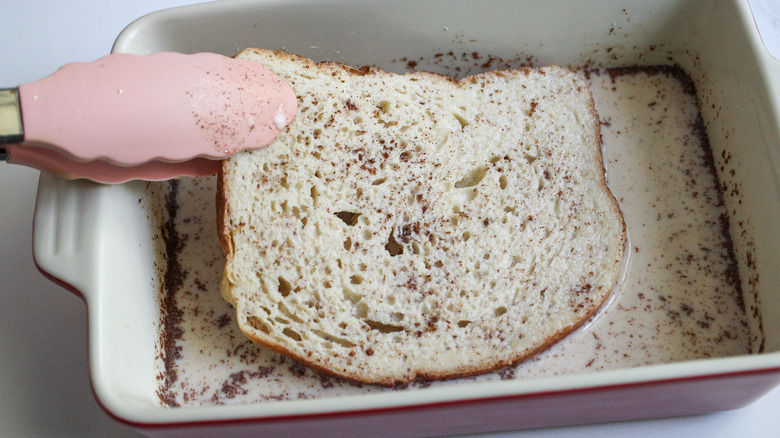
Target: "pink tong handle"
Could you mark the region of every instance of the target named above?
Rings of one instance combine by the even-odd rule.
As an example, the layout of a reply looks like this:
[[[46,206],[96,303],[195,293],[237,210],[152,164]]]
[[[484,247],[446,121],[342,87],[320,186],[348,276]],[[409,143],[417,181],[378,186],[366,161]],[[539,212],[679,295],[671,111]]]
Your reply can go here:
[[[9,162],[27,165],[69,178],[84,178],[110,183],[138,179],[157,180],[186,175],[197,176],[215,173],[221,160],[239,151],[267,146],[294,117],[297,107],[294,93],[286,83],[267,69],[251,61],[239,60],[211,53],[188,55],[173,53],[147,55],[113,54],[91,63],[73,63],[65,66],[47,78],[20,86],[18,90],[19,115],[23,126],[23,138],[6,147]]]

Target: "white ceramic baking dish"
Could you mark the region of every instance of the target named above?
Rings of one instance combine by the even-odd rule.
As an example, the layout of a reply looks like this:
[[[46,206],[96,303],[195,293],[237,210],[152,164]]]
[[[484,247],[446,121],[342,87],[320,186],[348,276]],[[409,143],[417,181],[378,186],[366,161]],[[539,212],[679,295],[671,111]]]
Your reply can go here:
[[[164,407],[157,396],[159,367],[159,229],[145,183],[105,186],[41,176],[34,225],[34,256],[42,273],[81,295],[88,305],[91,379],[97,399],[110,414],[150,435],[266,433],[270,436],[317,435],[426,436],[704,413],[741,407],[762,396],[780,381],[780,259],[776,248],[780,247],[780,111],[780,62],[764,52],[746,1],[689,2],[684,0],[603,2],[598,0],[578,1],[311,1],[285,1],[223,1],[161,11],[139,19],[121,32],[113,51],[143,54],[161,51],[234,53],[245,47],[281,48],[318,60],[335,60],[358,66],[368,64],[402,72],[409,60],[426,60],[445,52],[490,54],[497,59],[531,59],[536,64],[606,67],[633,65],[677,64],[687,71],[695,82],[722,187],[752,332],[756,333],[752,354],[610,370],[594,373],[484,382],[456,382],[408,391],[392,391],[332,398],[242,404],[229,406]],[[427,67],[452,72],[454,57],[448,66],[433,62]]]

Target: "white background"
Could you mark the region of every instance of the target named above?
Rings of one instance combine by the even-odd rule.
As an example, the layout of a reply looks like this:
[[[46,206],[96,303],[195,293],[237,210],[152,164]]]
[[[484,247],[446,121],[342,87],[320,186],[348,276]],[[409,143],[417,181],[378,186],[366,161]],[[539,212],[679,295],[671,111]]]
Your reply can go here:
[[[126,426],[110,418],[97,404],[90,389],[87,361],[86,308],[80,299],[43,278],[34,267],[31,251],[32,221],[38,173],[27,168],[0,163],[0,437],[134,437],[138,435]],[[121,30],[134,19],[159,9],[190,3],[198,0],[132,0],[121,2],[94,0],[4,0],[0,17],[0,87],[11,87],[46,76],[64,64],[76,61],[90,61],[109,53],[114,40]],[[586,437],[637,436],[780,437],[780,387],[753,404],[740,410],[702,416],[492,434],[488,437]],[[776,57],[780,57],[780,3],[776,0],[751,0],[764,41]]]

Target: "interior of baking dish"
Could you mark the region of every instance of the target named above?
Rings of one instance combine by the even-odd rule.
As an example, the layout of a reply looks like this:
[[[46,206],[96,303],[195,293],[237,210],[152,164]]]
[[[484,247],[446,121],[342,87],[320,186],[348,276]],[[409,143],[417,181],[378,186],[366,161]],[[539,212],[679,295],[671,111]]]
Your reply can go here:
[[[100,186],[42,176],[36,215],[35,255],[40,268],[84,295],[89,308],[91,371],[97,395],[108,409],[129,421],[153,422],[232,417],[335,411],[366,406],[377,407],[582,387],[595,384],[618,384],[778,366],[780,298],[776,292],[779,236],[775,218],[780,216],[778,169],[778,62],[766,56],[745,3],[725,1],[696,4],[682,1],[630,2],[618,6],[601,2],[494,1],[490,2],[288,2],[219,2],[159,12],[136,21],[121,34],[113,51],[144,54],[160,51],[236,53],[247,46],[280,49],[316,59],[343,62],[354,66],[373,65],[392,71],[429,70],[457,77],[489,69],[560,64],[580,70],[609,102],[610,89],[656,84],[657,99],[641,100],[636,115],[657,117],[661,124],[681,106],[665,104],[664,89],[696,103],[697,112],[686,115],[688,149],[674,149],[673,163],[692,158],[708,171],[694,176],[679,167],[681,190],[690,190],[689,197],[715,206],[715,213],[702,218],[713,231],[732,243],[724,248],[704,247],[694,239],[681,245],[673,233],[664,237],[681,248],[670,275],[692,291],[710,287],[700,281],[680,282],[679,276],[701,279],[684,268],[714,266],[718,276],[741,292],[728,306],[742,313],[728,327],[712,333],[718,307],[704,308],[677,301],[666,306],[663,301],[687,291],[660,291],[630,304],[649,307],[664,321],[692,334],[676,348],[692,353],[660,361],[620,363],[619,355],[637,355],[636,344],[617,344],[594,331],[600,319],[626,310],[630,290],[622,283],[611,302],[594,321],[571,337],[581,344],[578,362],[556,372],[525,373],[523,365],[482,377],[388,389],[353,385],[320,375],[236,339],[233,320],[219,297],[220,264],[214,222],[214,179]],[[670,185],[646,202],[655,208],[642,211],[642,196],[630,191],[617,196],[624,207],[633,201],[637,215],[652,214],[629,226],[631,260],[627,263],[628,277],[642,272],[646,247],[637,243],[642,230],[657,222],[672,224],[680,215],[662,207],[674,204],[677,189]],[[601,120],[609,178],[629,181],[660,169],[615,171],[625,160],[610,149],[610,135],[617,136],[619,113]],[[198,334],[200,351],[188,357],[182,346],[164,338],[182,327],[181,317],[198,318],[184,331]],[[172,287],[211,307],[179,309],[165,302]],[[600,348],[615,350],[600,368],[589,362]],[[202,367],[202,377],[188,377],[188,367]],[[706,349],[731,342],[739,343],[729,350]],[[207,255],[196,267],[187,254]],[[337,404],[317,404],[322,397],[338,400]],[[645,137],[631,140],[652,148]]]

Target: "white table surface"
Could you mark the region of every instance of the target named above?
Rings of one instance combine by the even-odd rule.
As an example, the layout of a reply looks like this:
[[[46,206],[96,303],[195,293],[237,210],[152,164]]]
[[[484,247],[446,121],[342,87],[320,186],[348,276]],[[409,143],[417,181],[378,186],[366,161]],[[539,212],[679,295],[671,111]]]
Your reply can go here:
[[[128,427],[112,419],[97,405],[90,388],[87,361],[86,308],[80,299],[42,277],[34,266],[31,250],[32,220],[38,172],[23,167],[0,163],[0,437],[133,437],[138,435]],[[191,3],[198,0],[132,0],[121,2],[93,0],[4,0],[0,18],[0,87],[9,87],[41,78],[68,62],[93,60],[108,53],[118,33],[134,19],[159,9]],[[753,404],[740,410],[701,416],[491,434],[486,437],[592,437],[629,436],[648,437],[665,436],[748,437],[780,437],[780,387]],[[780,58],[780,3],[776,0],[752,0],[757,22],[770,51]]]

